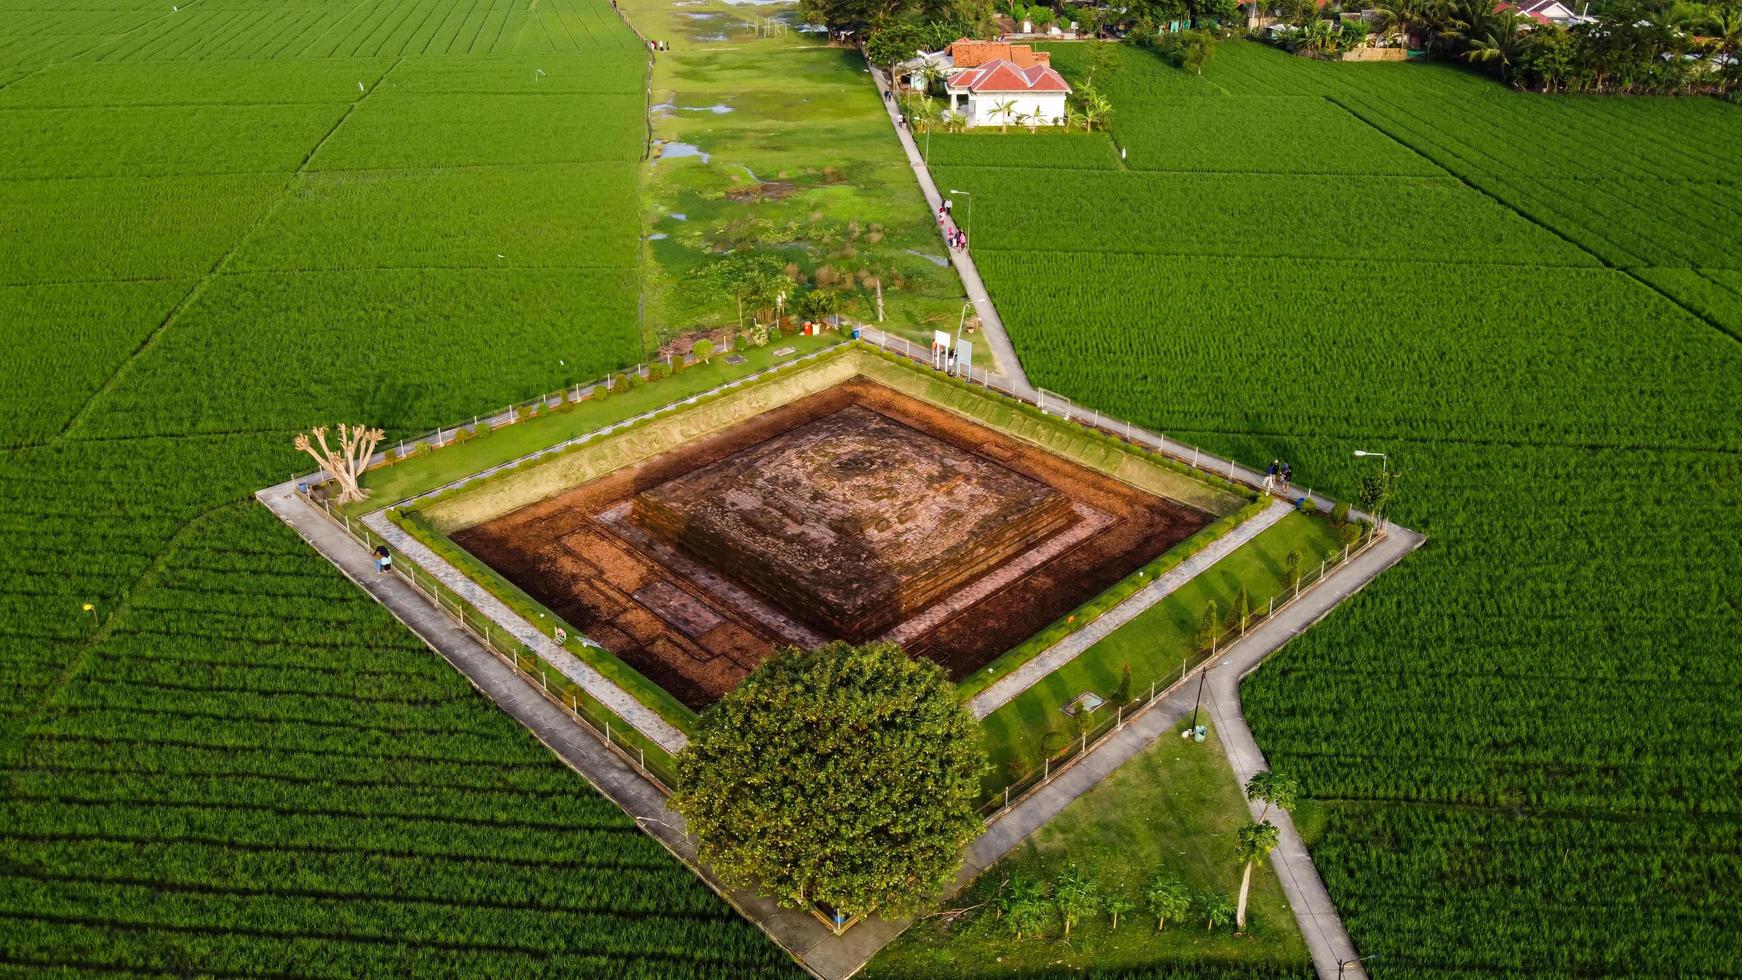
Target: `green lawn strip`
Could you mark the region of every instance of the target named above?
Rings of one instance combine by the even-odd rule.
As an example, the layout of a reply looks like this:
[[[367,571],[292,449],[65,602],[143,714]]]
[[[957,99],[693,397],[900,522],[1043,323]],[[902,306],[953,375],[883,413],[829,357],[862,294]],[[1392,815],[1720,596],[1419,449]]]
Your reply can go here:
[[[668,152],[644,164],[643,207],[647,242],[649,320],[670,332],[732,324],[736,306],[722,292],[690,274],[723,254],[745,249],[781,257],[807,285],[826,285],[838,292],[849,315],[878,322],[879,328],[923,343],[935,328],[955,329],[965,299],[960,281],[944,260],[946,249],[859,53],[794,32],[760,38],[743,30],[751,10],[717,1],[674,8],[664,0],[623,0],[622,11],[649,36],[680,39],[654,62],[652,135],[664,144],[689,144],[709,157]],[[877,317],[874,278],[882,283],[883,317]],[[803,92],[795,91],[792,80],[803,78]]]
[[[1247,935],[1234,937],[1231,926],[1208,933],[1204,921],[1169,921],[1161,932],[1141,903],[1145,882],[1157,872],[1175,875],[1192,889],[1236,895],[1241,871],[1234,854],[1235,831],[1249,816],[1214,729],[1202,744],[1167,735],[1128,762],[1042,827],[949,904],[956,908],[980,906],[952,925],[939,917],[923,918],[868,964],[866,977],[1036,975],[1092,968],[1111,973],[1188,964],[1200,976],[1215,976],[1223,969],[1275,968],[1276,975],[1298,975],[1310,957],[1269,863],[1254,867]],[[1121,917],[1116,930],[1104,912],[1079,921],[1064,942],[1056,917],[1041,936],[1014,937],[987,904],[1013,873],[1047,884],[1071,865],[1095,878],[1103,895],[1119,894],[1139,905]]]
[[[344,512],[354,515],[433,490],[485,469],[505,463],[560,442],[670,404],[768,368],[775,363],[797,357],[841,341],[838,335],[776,337],[765,348],[748,348],[733,352],[745,356],[745,364],[729,365],[724,356],[716,356],[710,364],[689,366],[684,372],[601,399],[587,399],[567,411],[554,412],[508,426],[480,437],[368,471],[361,484],[372,493],[368,501],[347,505]],[[773,351],[793,347],[798,353],[776,359]]]
[[[1336,528],[1325,518],[1295,512],[1273,526],[984,719],[988,755],[993,767],[986,781],[989,794],[1043,764],[1048,730],[1056,730],[1055,743],[1068,728],[1060,707],[1087,690],[1108,698],[1119,685],[1122,666],[1130,664],[1134,692],[1155,682],[1160,689],[1180,678],[1182,658],[1191,658],[1192,640],[1208,601],[1213,599],[1224,622],[1241,583],[1246,586],[1254,612],[1263,612],[1270,599],[1285,592],[1285,559],[1290,550],[1300,553],[1304,576],[1322,559],[1342,549]]]
[[[1262,497],[1238,511],[1210,524],[1060,619],[1056,620],[976,673],[961,680],[957,686],[965,700],[970,699],[1010,673],[1073,633],[1086,627],[1149,583],[1205,548],[1269,506],[1272,498]]]
[[[479,583],[522,618],[550,629],[560,626],[570,633],[565,649],[642,703],[685,734],[693,729],[698,716],[662,688],[604,649],[579,642],[583,632],[531,597],[435,529],[421,514],[413,510],[392,510],[387,514],[395,524],[429,548],[445,561]]]

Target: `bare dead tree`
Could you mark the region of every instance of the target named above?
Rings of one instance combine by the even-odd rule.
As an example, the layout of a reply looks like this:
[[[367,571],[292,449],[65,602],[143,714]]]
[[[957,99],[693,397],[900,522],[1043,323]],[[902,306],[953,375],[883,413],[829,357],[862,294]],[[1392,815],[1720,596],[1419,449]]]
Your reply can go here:
[[[339,483],[341,491],[335,502],[341,504],[364,499],[368,492],[359,487],[358,480],[368,465],[377,444],[385,436],[382,429],[340,423],[339,428],[339,444],[337,452],[329,447],[326,436],[327,426],[314,427],[309,434],[298,434],[294,441],[295,448],[310,455],[323,470]]]

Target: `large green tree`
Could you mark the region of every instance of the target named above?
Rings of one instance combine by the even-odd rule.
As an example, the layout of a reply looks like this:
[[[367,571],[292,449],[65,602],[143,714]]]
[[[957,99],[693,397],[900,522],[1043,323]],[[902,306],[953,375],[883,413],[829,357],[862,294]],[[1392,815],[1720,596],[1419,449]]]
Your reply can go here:
[[[809,652],[781,649],[734,690],[705,712],[687,750],[679,758],[679,788],[670,801],[695,836],[701,856],[725,882],[759,889],[792,908],[820,901],[848,915],[876,912],[897,915],[917,911],[950,882],[959,864],[962,847],[982,829],[976,810],[980,776],[986,765],[977,727],[939,665],[908,656],[895,644],[874,643],[858,647],[836,642]]]

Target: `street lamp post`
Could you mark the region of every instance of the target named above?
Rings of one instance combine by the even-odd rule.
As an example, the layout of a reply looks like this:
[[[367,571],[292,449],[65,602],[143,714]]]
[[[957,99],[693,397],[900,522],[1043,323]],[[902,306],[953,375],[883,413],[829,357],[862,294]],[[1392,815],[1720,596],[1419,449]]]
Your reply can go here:
[[[968,212],[966,225],[970,249],[974,240],[972,224],[973,200],[973,196],[970,192],[954,189],[949,191],[953,195],[960,195],[968,198]]]
[[[1347,966],[1377,957],[1379,953],[1372,953],[1365,956],[1354,957],[1347,959],[1338,959],[1339,966],[1338,979],[1342,980]]]
[[[1388,456],[1386,453],[1355,450],[1352,455],[1357,458],[1374,457],[1379,457],[1382,461],[1382,474],[1386,472],[1388,468]]]

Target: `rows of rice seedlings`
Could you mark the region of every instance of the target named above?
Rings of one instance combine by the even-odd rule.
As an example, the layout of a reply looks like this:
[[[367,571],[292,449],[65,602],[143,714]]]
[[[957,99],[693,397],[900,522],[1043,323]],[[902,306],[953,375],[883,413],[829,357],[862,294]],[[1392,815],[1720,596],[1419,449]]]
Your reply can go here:
[[[498,975],[615,970],[670,976],[789,974],[785,956],[669,856],[609,802],[589,791],[514,722],[480,699],[457,674],[260,507],[238,502],[187,523],[118,615],[80,653],[67,680],[30,724],[23,747],[7,761],[0,825],[9,861],[0,875],[0,955],[13,962],[214,973],[269,972],[289,961],[309,975],[350,976],[425,971]]]
[[[347,111],[344,105],[236,105],[39,108],[0,110],[0,179],[56,180],[71,177],[293,172]]]
[[[1313,853],[1356,944],[1389,976],[1713,974],[1742,958],[1735,932],[1713,926],[1738,898],[1736,849],[1723,844],[1742,826],[1733,780],[1742,763],[1734,652],[1742,621],[1729,578],[1742,538],[1742,404],[1734,398],[1742,289],[1730,263],[1735,109],[1707,100],[1562,100],[1515,94],[1449,67],[1325,65],[1238,43],[1221,46],[1202,78],[1230,94],[1331,98],[1365,124],[1439,165],[1466,187],[1398,195],[1324,192],[1316,207],[1253,186],[1250,206],[1208,195],[1202,220],[1148,193],[1104,189],[1042,234],[1016,205],[1022,187],[1059,193],[1047,169],[957,172],[987,188],[975,251],[1034,382],[1240,460],[1289,459],[1300,482],[1347,498],[1374,463],[1353,450],[1385,451],[1404,476],[1391,515],[1430,534],[1429,543],[1300,638],[1244,685],[1244,707],[1270,763],[1302,777],[1320,834]],[[1248,243],[1254,258],[1141,254],[1154,243],[1187,250],[1217,253]],[[1205,170],[1235,169],[1251,157],[1231,139]],[[1196,82],[1139,83],[1127,75],[1106,84],[1175,95]],[[1347,142],[1300,151],[1298,161],[1338,160]],[[1579,254],[1632,269],[1572,268]],[[1116,107],[1115,137],[1142,102]],[[1098,251],[1044,251],[1049,238]],[[1281,258],[1296,241],[1318,258]]]
[[[385,171],[333,171],[308,174],[293,184],[273,212],[236,252],[226,268],[236,271],[421,268],[632,268],[638,257],[637,172],[634,164],[601,163],[486,167],[413,173]]]
[[[166,314],[193,285],[190,279],[103,284],[99,289],[83,283],[0,286],[0,306],[7,329],[7,355],[0,359],[0,389],[10,394],[0,400],[0,447],[39,443],[58,435],[87,401],[94,396],[162,322]]]
[[[211,279],[149,348],[133,358],[80,425],[79,437],[118,437],[199,432],[288,431],[349,416],[417,433],[640,361],[633,270],[431,268],[224,275]]]
[[[938,176],[951,187],[967,190],[979,215],[973,235],[976,256],[991,250],[1146,253],[1353,259],[1466,260],[1482,264],[1597,265],[1590,254],[1449,177],[1322,176],[1219,173],[1087,172],[1015,167],[1019,146],[1007,165],[995,167],[938,166]],[[1387,219],[1372,222],[1350,212],[1384,201]],[[1082,200],[1086,206],[1056,210],[1031,207],[1036,200]]]

